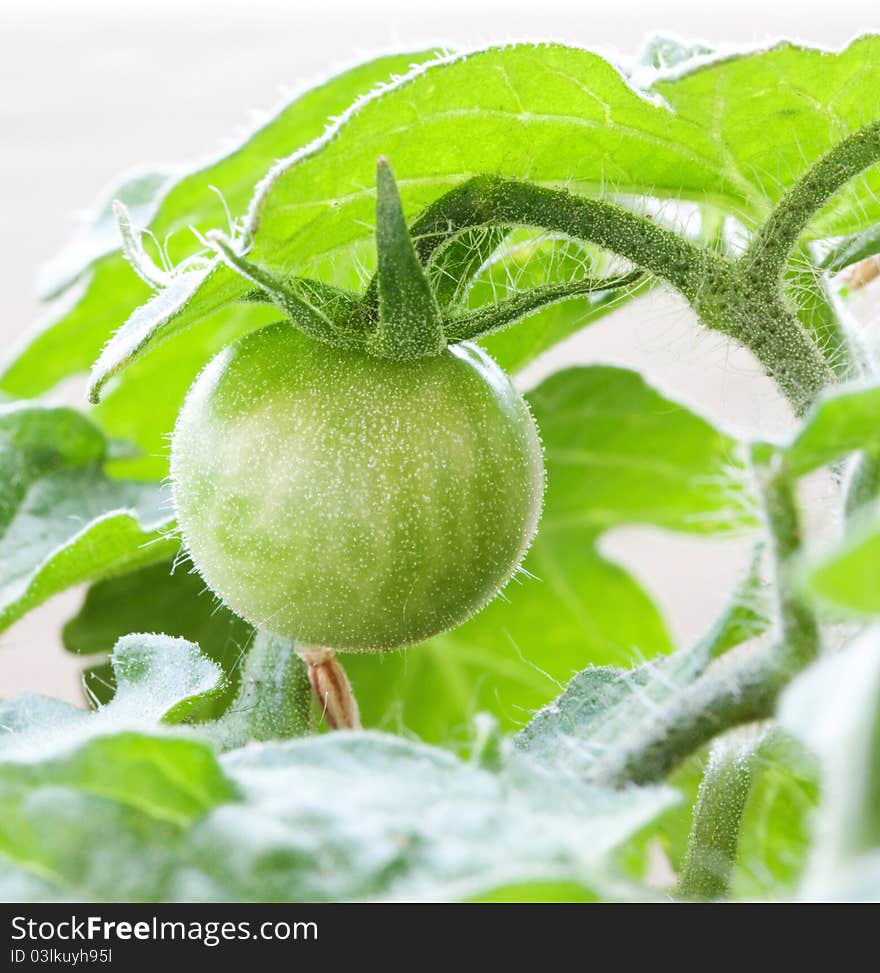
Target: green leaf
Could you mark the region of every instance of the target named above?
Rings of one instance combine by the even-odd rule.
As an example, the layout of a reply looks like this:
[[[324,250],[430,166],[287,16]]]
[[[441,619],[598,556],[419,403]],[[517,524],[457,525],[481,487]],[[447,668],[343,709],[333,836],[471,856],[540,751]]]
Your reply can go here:
[[[352,107],[328,135],[274,167],[261,185],[249,211],[247,232],[255,239],[250,259],[281,272],[303,274],[348,288],[361,268],[375,268],[372,241],[375,158],[387,154],[397,169],[404,212],[410,217],[451,187],[480,172],[493,172],[546,184],[569,184],[579,191],[697,200],[753,223],[760,219],[817,157],[874,116],[859,93],[876,60],[877,38],[867,36],[836,55],[787,44],[712,60],[692,59],[673,73],[659,76],[647,93],[633,88],[615,67],[591,52],[555,45],[513,45],[432,62]],[[821,236],[874,222],[880,215],[880,176],[870,173],[849,187],[816,225]],[[578,145],[589,132],[590,152],[559,152],[559,144]],[[775,118],[777,125],[756,125],[755,118]],[[126,357],[113,353],[113,368],[121,367]]]
[[[573,902],[596,902],[601,900],[601,895],[595,890],[579,882],[548,879],[506,884],[474,896],[470,901],[481,903],[526,903],[541,902],[550,903]]]
[[[545,443],[548,485],[541,528],[524,565],[526,571],[475,618],[451,632],[401,653],[386,653],[380,657],[351,655],[344,660],[367,724],[395,728],[402,726],[432,740],[460,739],[470,717],[476,710],[489,710],[508,728],[523,724],[530,713],[552,699],[572,673],[591,663],[623,665],[670,652],[673,647],[661,616],[641,587],[625,570],[604,558],[596,547],[603,531],[622,524],[649,523],[680,531],[709,532],[750,526],[754,518],[735,441],[689,410],[658,393],[632,371],[596,366],[557,373],[528,396]]]
[[[853,384],[832,389],[822,395],[811,410],[794,439],[785,448],[784,453],[787,464],[795,475],[802,475],[858,450],[873,450],[880,447],[880,384]]]
[[[375,264],[372,249],[372,165],[377,156],[387,152],[398,167],[405,212],[411,214],[475,172],[497,172],[551,184],[569,183],[579,190],[705,200],[747,222],[759,219],[812,160],[867,120],[864,101],[847,82],[857,72],[862,79],[875,61],[876,38],[864,38],[837,55],[788,45],[711,60],[693,58],[670,75],[661,74],[648,93],[633,89],[614,67],[590,52],[553,45],[515,45],[433,62],[352,107],[329,133],[274,168],[251,205],[247,229],[257,242],[250,258],[284,273],[294,271],[348,287]],[[211,271],[188,297],[189,312],[170,315],[166,301],[143,314],[112,343],[94,377],[94,395],[109,375],[154,346],[143,325],[152,319],[163,335],[179,329],[204,306],[241,299],[243,283],[216,284]],[[870,217],[880,177],[867,176],[846,190],[870,201],[846,209]],[[558,310],[542,328],[544,345],[577,327],[571,315]],[[41,369],[55,370],[51,344],[62,325],[43,329],[39,348]],[[201,229],[221,221],[215,204],[187,213]],[[4,387],[30,395],[16,358]],[[575,146],[590,131],[590,153],[558,152],[560,138]],[[758,116],[784,120],[769,129],[746,124]],[[112,311],[112,288],[101,284],[103,314]],[[234,158],[236,172],[257,158],[244,151]],[[85,335],[96,314],[77,322],[77,336]],[[839,229],[830,215],[821,232]],[[399,118],[410,118],[415,124],[400,126]],[[308,97],[330,96],[321,88]],[[834,111],[821,107],[834,98]]]
[[[238,807],[208,819],[194,839],[215,862],[214,871],[222,886],[241,881],[249,862],[267,862],[260,875],[261,887],[245,885],[245,897],[287,898],[293,886],[305,899],[352,898],[438,899],[472,897],[482,890],[551,871],[575,881],[598,875],[605,855],[642,822],[676,800],[669,789],[651,788],[616,792],[551,779],[529,765],[515,762],[499,775],[462,762],[440,750],[372,734],[332,735],[228,755],[222,765],[253,803],[269,802],[286,828],[273,834],[251,829],[252,841],[242,842],[226,862],[209,853],[226,835],[241,834],[244,821],[260,822],[249,813],[238,823]],[[285,834],[297,836],[298,856],[282,855]],[[327,849],[336,846],[343,836],[345,851],[334,866],[328,863]],[[305,819],[313,823],[309,834],[296,824]],[[323,870],[315,867],[316,855],[329,866]]]
[[[859,517],[836,548],[806,566],[804,579],[806,587],[822,601],[833,607],[846,612],[867,615],[880,615],[880,510],[875,509]]]
[[[395,166],[406,213],[413,214],[456,184],[477,173],[491,172],[541,183],[572,184],[582,192],[608,192],[709,201],[746,220],[763,216],[810,164],[845,135],[877,117],[877,106],[866,102],[863,93],[876,69],[879,39],[867,36],[836,55],[784,43],[767,50],[732,55],[662,76],[647,93],[633,89],[613,66],[594,53],[558,45],[511,45],[438,61],[419,70],[352,110],[335,136],[279,164],[261,186],[248,217],[256,245],[254,258],[289,271],[311,266],[320,278],[333,282],[346,252],[370,234],[372,194],[369,188],[375,157],[384,153]],[[821,233],[846,232],[878,219],[880,177],[875,172],[856,182],[822,223]]]
[[[217,804],[235,798],[236,790],[220,771],[209,748],[194,741],[151,737],[132,732],[90,739],[71,753],[34,763],[8,761],[0,764],[0,792],[36,790],[43,788],[67,788],[142,810],[153,818],[178,825],[189,824]]]
[[[876,90],[880,36],[867,33],[836,53],[783,40],[767,49],[724,56],[670,72],[649,89],[667,101],[671,109],[716,139],[715,150],[726,180],[735,184],[742,198],[727,198],[720,204],[729,212],[753,219],[767,212],[816,159],[849,134],[880,118],[880,101],[865,97],[865,90]],[[805,235],[815,238],[853,232],[877,222],[880,212],[880,173],[876,166],[847,187],[812,224]]]
[[[623,524],[645,523],[685,532],[708,533],[737,530],[755,525],[754,508],[737,442],[695,413],[652,388],[637,372],[608,366],[573,368],[553,375],[528,395],[544,440],[548,473],[548,517],[544,522],[544,532],[583,526],[599,531]]]
[[[808,899],[849,901],[857,895],[876,900],[880,838],[880,652],[880,632],[875,628],[865,633],[841,651],[819,660],[792,683],[782,697],[779,716],[782,723],[818,757],[821,774],[821,800],[814,824],[815,849],[800,894]],[[873,887],[864,888],[866,874],[874,874]]]
[[[109,652],[119,639],[128,633],[150,631],[183,638],[199,645],[202,654],[222,668],[224,678],[217,691],[190,715],[190,719],[203,720],[218,716],[225,710],[238,688],[241,658],[251,645],[255,634],[252,627],[218,602],[199,575],[180,566],[175,570],[172,561],[163,561],[120,576],[101,581],[90,588],[79,613],[65,624],[62,631],[63,645],[71,652],[86,655]],[[103,695],[114,692],[113,680],[105,680]]]
[[[89,388],[89,400],[96,404],[103,387],[110,378],[126,365],[149,349],[160,347],[167,339],[185,331],[231,303],[244,299],[253,286],[224,264],[215,263],[208,268],[182,274],[134,312],[124,325],[109,341],[92,367]]]
[[[234,215],[243,214],[256,184],[275,160],[320,137],[329,119],[339,114],[355,99],[391,76],[407,72],[412,64],[432,55],[406,53],[376,59],[351,69],[299,95],[221,159],[181,177],[175,184],[164,183],[158,198],[142,207],[136,218],[146,223],[158,241],[166,241],[169,259],[175,266],[203,248],[188,228],[192,226],[202,232],[227,225],[226,208]],[[97,247],[82,241],[106,238],[106,219],[102,208],[95,226],[81,235],[81,245],[70,248],[63,260],[63,273],[52,273],[53,279],[83,277],[76,293],[63,296],[44,321],[39,322],[22,340],[0,371],[0,389],[12,395],[24,397],[40,394],[65,377],[88,370],[110,335],[150,298],[150,289],[138,279],[117,249],[96,260]],[[146,213],[154,207],[156,213],[150,220]],[[147,313],[156,317],[156,307]]]
[[[107,447],[102,434],[84,417],[72,409],[16,404],[0,407],[0,628],[4,628],[58,591],[85,581],[93,581],[168,557],[178,548],[178,542],[164,533],[171,521],[165,491],[160,486],[109,479],[101,469]]]
[[[26,694],[0,704],[0,761],[30,761],[51,759],[69,752],[84,742],[123,731],[154,730],[160,721],[179,723],[204,696],[215,691],[222,674],[216,665],[201,654],[197,646],[183,639],[149,634],[127,635],[117,642],[110,659],[117,687],[113,700],[92,713],[48,697]]]
[[[338,734],[247,748],[220,758],[219,766],[190,760],[191,776],[184,779],[207,813],[193,819],[198,802],[185,803],[167,780],[158,779],[157,765],[173,768],[180,740],[109,737],[104,745],[130,746],[130,763],[120,751],[114,764],[121,794],[92,794],[88,774],[77,773],[76,756],[65,764],[46,762],[5,784],[0,763],[0,855],[8,860],[0,881],[0,897],[26,892],[28,898],[125,899],[223,901],[429,900],[472,899],[502,888],[526,888],[551,879],[556,889],[616,889],[606,861],[616,845],[676,801],[669,788],[633,788],[618,792],[550,778],[526,762],[517,759],[498,775],[438,750],[380,734]],[[149,750],[153,780],[137,781],[135,771]],[[220,803],[224,785],[241,797]]]

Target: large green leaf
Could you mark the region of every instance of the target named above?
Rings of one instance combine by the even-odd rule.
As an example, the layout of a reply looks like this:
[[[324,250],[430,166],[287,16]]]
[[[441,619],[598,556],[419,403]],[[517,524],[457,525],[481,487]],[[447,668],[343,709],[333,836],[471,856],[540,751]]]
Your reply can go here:
[[[157,722],[174,723],[216,685],[220,673],[189,641],[157,636],[129,636],[118,643],[112,657],[119,689],[113,701],[92,714],[42,697],[18,697],[0,708],[0,857],[5,864],[0,881],[0,898],[197,900],[226,901],[471,898],[497,889],[551,882],[558,889],[601,889],[606,894],[624,894],[608,862],[613,849],[678,799],[668,787],[607,789],[546,773],[526,755],[508,753],[496,768],[463,761],[442,750],[375,733],[346,733],[247,747],[219,757],[179,726],[157,733]]]
[[[545,443],[548,485],[542,524],[521,576],[475,618],[452,632],[402,653],[345,657],[367,725],[404,726],[431,740],[461,739],[471,713],[486,708],[500,717],[507,728],[523,724],[531,712],[558,694],[560,684],[590,663],[624,665],[671,651],[672,645],[661,616],[637,582],[625,570],[604,558],[596,547],[603,531],[622,524],[645,523],[682,531],[707,532],[740,528],[752,524],[751,505],[735,441],[683,406],[661,395],[633,371],[597,366],[558,372],[528,396]]]
[[[563,784],[520,762],[497,774],[440,751],[378,734],[341,734],[247,748],[215,761],[194,743],[126,734],[99,740],[119,783],[97,788],[88,770],[94,742],[64,759],[44,762],[33,768],[0,764],[0,855],[7,860],[0,883],[1,898],[120,900],[134,899],[220,901],[438,900],[475,897],[498,888],[551,880],[557,889],[614,888],[606,861],[613,848],[675,800],[674,792],[664,788],[605,790],[568,781]],[[171,769],[188,775],[168,780]]]
[[[289,271],[312,273],[331,281],[348,272],[342,254],[371,235],[374,160],[385,154],[395,167],[406,211],[414,213],[455,184],[478,172],[494,172],[538,182],[571,184],[583,192],[609,192],[712,201],[746,221],[762,216],[811,162],[846,135],[880,115],[876,94],[866,102],[864,91],[876,91],[879,39],[867,36],[836,55],[784,43],[768,50],[731,55],[659,78],[648,93],[633,89],[611,64],[591,52],[559,45],[511,45],[432,63],[356,107],[334,135],[279,164],[261,187],[248,217],[255,236],[254,258]],[[838,219],[826,219],[822,232],[844,232],[878,219],[880,176],[873,174],[852,188]]]
[[[762,215],[815,160],[850,133],[880,118],[879,75],[880,35],[870,34],[856,39],[838,53],[785,41],[751,53],[724,55],[660,79],[650,89],[666,101],[672,111],[713,139],[716,160],[726,181],[736,184],[737,194],[722,201],[723,208],[750,221]],[[819,237],[853,232],[877,222],[880,213],[880,171],[876,166],[844,190],[811,227],[808,235]]]
[[[59,591],[83,581],[94,581],[167,557],[177,549],[179,543],[163,533],[171,521],[166,491],[158,485],[108,479],[102,467],[108,448],[102,434],[84,417],[72,409],[16,404],[0,407],[0,629]]]
[[[249,210],[247,231],[254,241],[251,258],[282,271],[317,277],[344,286],[357,286],[364,270],[373,268],[374,174],[376,158],[387,155],[395,166],[406,211],[411,216],[452,186],[479,172],[496,172],[541,183],[569,185],[578,191],[706,201],[753,226],[811,163],[843,137],[878,116],[877,104],[866,104],[862,91],[876,69],[878,40],[867,36],[836,55],[788,44],[715,59],[691,58],[669,75],[660,74],[648,91],[636,90],[616,68],[592,52],[556,45],[513,45],[430,62],[351,107],[327,133],[274,167],[260,186]],[[820,234],[849,231],[877,220],[880,179],[874,172],[853,184],[816,225]],[[134,346],[140,354],[153,344],[142,328],[146,318],[157,319],[164,334],[185,326],[161,299],[107,348],[93,379],[97,387],[127,362]],[[222,291],[226,301],[238,300],[247,290],[243,282]],[[212,271],[201,286],[218,295]],[[569,320],[559,328],[560,336],[576,326]],[[204,299],[194,292],[190,304],[197,309]]]
[[[223,158],[177,179],[162,183],[154,199],[141,198],[133,215],[161,241],[168,239],[169,258],[174,265],[201,249],[201,245],[189,230],[190,225],[202,231],[227,225],[225,204],[234,216],[242,215],[256,184],[275,160],[320,136],[330,118],[343,112],[355,99],[396,74],[406,73],[412,64],[431,54],[403,54],[371,60],[300,94]],[[68,279],[84,277],[76,293],[62,298],[22,341],[0,371],[0,387],[9,394],[23,397],[39,394],[70,374],[87,371],[112,333],[140,306],[150,298],[150,292],[118,251],[119,240],[109,249],[108,212],[101,206],[94,225],[82,232],[46,280],[46,290],[54,290]],[[121,194],[133,201],[130,191]]]

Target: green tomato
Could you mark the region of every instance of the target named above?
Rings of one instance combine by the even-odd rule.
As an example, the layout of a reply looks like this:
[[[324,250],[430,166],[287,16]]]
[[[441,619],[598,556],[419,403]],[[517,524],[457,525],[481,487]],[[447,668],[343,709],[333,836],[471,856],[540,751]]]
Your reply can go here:
[[[518,568],[538,525],[544,482],[543,456],[537,428],[527,406],[506,375],[480,348],[462,343],[434,356],[402,364],[324,345],[281,323],[250,333],[218,354],[195,381],[182,408],[172,439],[171,471],[178,522],[189,554],[207,583],[230,608],[254,624],[301,642],[344,650],[387,649],[419,642],[462,622],[494,597]]]

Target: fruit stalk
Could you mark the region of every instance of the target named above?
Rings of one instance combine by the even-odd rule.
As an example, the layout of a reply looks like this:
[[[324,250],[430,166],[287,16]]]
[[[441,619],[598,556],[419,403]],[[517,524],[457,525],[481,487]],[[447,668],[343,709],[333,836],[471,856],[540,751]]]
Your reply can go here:
[[[312,692],[320,707],[323,718],[331,730],[344,729],[354,730],[361,729],[361,725],[358,705],[350,683],[344,669],[331,648],[314,646],[299,646],[296,651],[299,657],[306,663]]]

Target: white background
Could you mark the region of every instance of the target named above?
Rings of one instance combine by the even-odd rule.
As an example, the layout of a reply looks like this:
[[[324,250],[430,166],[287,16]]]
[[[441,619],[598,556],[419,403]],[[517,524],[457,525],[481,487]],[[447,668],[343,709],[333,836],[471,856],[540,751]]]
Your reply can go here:
[[[5,345],[38,313],[32,287],[39,267],[66,240],[79,216],[118,172],[143,164],[204,158],[302,84],[377,51],[469,46],[512,39],[556,39],[628,55],[636,54],[647,34],[660,30],[719,44],[762,43],[782,35],[825,46],[840,46],[855,34],[880,27],[876,1],[775,3],[759,0],[648,3],[644,0],[611,0],[607,3],[456,0],[427,4],[386,0],[304,2],[155,0],[146,3],[115,0],[0,0],[0,344]],[[653,295],[582,334],[555,353],[554,361],[615,361],[644,369],[651,379],[739,428],[774,432],[787,427],[787,413],[748,355],[697,329],[686,309],[672,297]],[[723,600],[747,553],[742,541],[711,542],[628,529],[610,537],[604,548],[630,566],[665,605],[674,633],[685,639],[697,634]],[[77,608],[82,592],[65,593],[0,637],[0,697],[28,688],[80,699],[75,663],[59,649],[57,626]]]

